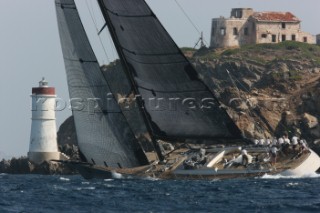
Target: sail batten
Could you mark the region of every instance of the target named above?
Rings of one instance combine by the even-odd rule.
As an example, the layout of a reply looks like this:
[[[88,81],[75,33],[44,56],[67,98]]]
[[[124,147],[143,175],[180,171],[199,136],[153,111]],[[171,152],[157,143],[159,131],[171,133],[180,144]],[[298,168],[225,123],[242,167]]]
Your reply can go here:
[[[115,168],[119,165],[129,168],[147,164],[148,162],[146,157],[128,124],[117,102],[112,94],[108,84],[101,71],[95,55],[92,49],[81,22],[74,0],[56,0],[56,8],[61,44],[65,63],[71,106],[74,117],[79,148],[81,152],[87,160],[95,164],[102,165],[107,165]]]
[[[230,139],[242,139],[242,135],[240,130],[231,119],[212,92],[208,88],[199,78],[197,72],[186,58],[144,0],[98,0],[100,7],[113,38],[124,69],[131,79],[131,83],[136,90],[136,93],[142,97],[141,101],[153,135],[160,139],[174,140],[178,138],[182,140],[196,139],[200,140],[204,138],[213,139],[221,138]]]

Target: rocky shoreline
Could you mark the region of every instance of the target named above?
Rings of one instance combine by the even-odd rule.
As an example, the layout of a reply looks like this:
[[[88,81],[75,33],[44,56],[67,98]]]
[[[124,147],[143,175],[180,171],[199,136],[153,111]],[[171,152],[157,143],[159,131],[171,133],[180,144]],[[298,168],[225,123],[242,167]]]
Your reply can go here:
[[[72,168],[68,166],[61,163],[46,161],[40,164],[36,164],[29,161],[27,157],[22,157],[18,158],[13,158],[9,160],[2,159],[0,162],[0,173],[13,174],[31,174],[54,175],[74,175],[79,173]],[[68,156],[73,160],[78,160],[78,150],[77,146],[68,144],[64,144],[59,146],[59,150],[64,153]]]
[[[72,175],[77,174],[77,171],[76,171],[69,167],[59,163],[45,161],[39,165],[33,163],[29,161],[27,157],[21,157],[19,158],[13,158],[10,160],[5,160],[3,159],[0,163],[0,173],[13,174],[33,174],[54,175]]]

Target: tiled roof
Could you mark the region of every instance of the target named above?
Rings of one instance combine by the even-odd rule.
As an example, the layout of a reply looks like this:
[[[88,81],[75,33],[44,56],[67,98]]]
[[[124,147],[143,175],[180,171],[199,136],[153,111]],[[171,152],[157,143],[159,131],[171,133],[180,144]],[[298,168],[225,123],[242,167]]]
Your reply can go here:
[[[256,12],[251,16],[258,21],[276,22],[300,22],[300,20],[295,16],[292,13],[288,12]]]

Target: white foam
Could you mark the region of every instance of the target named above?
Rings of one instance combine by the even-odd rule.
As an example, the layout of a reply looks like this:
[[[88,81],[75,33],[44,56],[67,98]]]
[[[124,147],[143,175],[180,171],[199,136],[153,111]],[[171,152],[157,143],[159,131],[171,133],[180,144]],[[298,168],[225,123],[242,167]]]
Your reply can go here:
[[[70,181],[70,179],[68,178],[60,177],[60,180],[65,181]]]
[[[118,173],[114,171],[110,172],[112,173],[112,177],[115,179],[122,179],[123,178],[122,174]]]
[[[94,190],[97,188],[93,187],[78,187],[75,189],[79,191],[84,190]]]
[[[289,187],[292,186],[298,186],[300,184],[298,183],[291,182],[287,184],[285,185]]]
[[[158,181],[159,179],[160,178],[156,178],[148,176],[146,177],[142,177],[141,179],[149,181]]]
[[[53,186],[55,190],[69,191],[68,190],[68,189],[59,185],[60,186],[55,185]]]
[[[114,180],[113,179],[104,179],[105,182],[109,182]]]
[[[320,178],[320,174],[319,174],[315,172],[313,173],[305,174],[301,176],[287,176],[278,174],[274,175],[270,175],[266,174],[259,178],[264,179],[295,179],[312,178]]]
[[[115,187],[115,185],[109,184],[105,184],[103,185],[109,188],[111,188]]]
[[[89,182],[82,182],[81,184],[85,185],[89,185],[91,183]]]

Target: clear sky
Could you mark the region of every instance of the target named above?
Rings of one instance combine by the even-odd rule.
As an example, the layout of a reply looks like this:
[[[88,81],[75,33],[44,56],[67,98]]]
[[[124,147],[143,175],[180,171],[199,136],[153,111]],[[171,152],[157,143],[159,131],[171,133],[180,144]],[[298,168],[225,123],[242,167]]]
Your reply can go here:
[[[40,79],[45,76],[51,85],[56,87],[57,95],[64,100],[68,100],[68,94],[64,67],[59,38],[54,5],[54,0],[0,0],[0,95],[1,99],[0,106],[0,152],[10,156],[17,156],[26,155],[28,151],[31,123],[31,100],[30,96],[32,87],[37,86]],[[210,31],[211,19],[221,16],[229,17],[231,8],[250,7],[257,11],[290,11],[302,20],[302,29],[313,34],[320,34],[320,15],[319,11],[320,5],[320,0],[190,0],[177,0],[199,30],[204,32],[205,40],[210,41]],[[165,27],[179,46],[193,46],[200,36],[185,16],[174,0],[146,0]],[[96,8],[96,0],[76,0],[82,18],[93,46],[101,63],[106,63],[113,58],[115,54],[113,49],[109,47],[110,41],[106,34],[101,37],[107,50],[107,56],[104,54],[96,35],[96,29],[92,22],[88,8]],[[58,127],[71,113],[69,109],[57,113],[57,123]],[[95,9],[93,13],[99,29],[103,24],[100,12]]]

